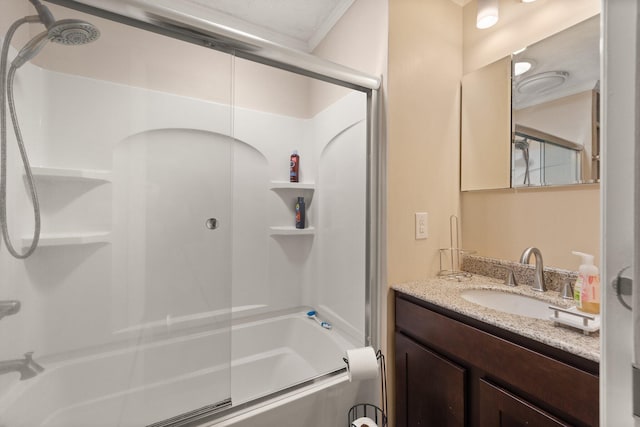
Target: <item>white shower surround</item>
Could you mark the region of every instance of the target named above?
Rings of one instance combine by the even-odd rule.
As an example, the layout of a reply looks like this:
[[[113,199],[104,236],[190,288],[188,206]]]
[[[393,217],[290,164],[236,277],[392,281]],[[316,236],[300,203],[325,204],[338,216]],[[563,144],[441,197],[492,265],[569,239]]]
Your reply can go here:
[[[50,167],[113,171],[113,183],[72,181],[66,182],[38,179],[43,208],[43,232],[112,232],[110,243],[60,247],[43,247],[25,264],[9,259],[4,249],[0,255],[8,295],[25,303],[19,315],[3,319],[0,340],[14,344],[0,348],[0,361],[21,356],[22,351],[35,351],[35,358],[46,367],[48,361],[101,353],[106,349],[136,340],[150,342],[194,326],[215,325],[229,318],[229,306],[208,306],[195,298],[184,301],[177,316],[153,316],[163,311],[161,296],[146,302],[144,309],[132,303],[145,296],[129,285],[116,267],[123,258],[117,250],[120,235],[129,230],[118,222],[124,213],[118,204],[124,188],[128,191],[136,186],[126,182],[118,151],[132,138],[144,138],[143,144],[153,144],[145,137],[154,132],[166,136],[205,134],[224,141],[231,130],[230,107],[206,101],[53,72],[27,64],[17,78],[16,95],[21,118],[32,164]],[[353,92],[312,119],[301,119],[239,108],[235,108],[233,166],[233,201],[233,285],[224,282],[235,320],[294,307],[314,307],[336,326],[334,334],[344,334],[351,343],[364,345],[364,262],[365,243],[366,95]],[[316,236],[269,237],[268,226],[291,224],[293,211],[279,191],[269,191],[270,181],[287,180],[289,152],[294,149],[301,151],[302,180],[314,181],[317,189],[308,203],[308,217],[318,230]],[[0,377],[0,397],[17,382],[12,375]],[[28,234],[30,219],[21,215],[13,223],[22,231],[16,235]],[[188,282],[180,284],[181,288],[193,286],[193,296],[205,288]],[[30,209],[26,197],[18,197],[21,211]],[[220,214],[223,225],[231,222],[230,212]],[[98,129],[94,118],[103,117]],[[221,266],[230,259],[218,259]]]

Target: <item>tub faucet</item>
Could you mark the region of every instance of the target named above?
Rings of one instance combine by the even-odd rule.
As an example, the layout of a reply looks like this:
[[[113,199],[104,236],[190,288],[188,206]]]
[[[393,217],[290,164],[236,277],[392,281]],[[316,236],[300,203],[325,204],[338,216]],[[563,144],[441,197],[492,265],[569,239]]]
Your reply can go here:
[[[547,290],[545,285],[543,271],[543,264],[542,255],[539,249],[534,247],[528,247],[522,254],[520,259],[520,263],[525,264],[529,264],[529,260],[532,253],[535,257],[535,261],[536,265],[535,272],[534,283],[531,288],[535,291],[543,292]]]
[[[25,380],[31,378],[44,371],[44,368],[34,361],[32,357],[33,352],[29,352],[24,355],[24,359],[19,359],[4,361],[0,361],[0,375],[12,372],[20,372],[20,380]]]

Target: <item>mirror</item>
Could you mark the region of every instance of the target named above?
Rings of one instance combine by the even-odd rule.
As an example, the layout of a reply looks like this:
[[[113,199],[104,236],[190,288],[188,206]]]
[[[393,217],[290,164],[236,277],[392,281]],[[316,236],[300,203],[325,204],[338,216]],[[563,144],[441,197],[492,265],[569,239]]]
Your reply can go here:
[[[510,153],[508,147],[510,138],[511,110],[511,57],[506,57],[463,76],[462,85],[461,120],[461,191],[508,188],[510,181],[510,173],[509,169]]]
[[[521,51],[465,75],[462,80],[461,125],[461,191],[565,185],[599,182],[599,91],[600,69],[599,46],[600,31],[599,14],[532,45]],[[531,66],[527,69],[521,68],[526,62]]]
[[[564,185],[599,182],[599,93],[600,68],[599,48],[600,26],[599,15],[591,18],[528,47],[523,51],[512,56],[512,100],[511,187]]]

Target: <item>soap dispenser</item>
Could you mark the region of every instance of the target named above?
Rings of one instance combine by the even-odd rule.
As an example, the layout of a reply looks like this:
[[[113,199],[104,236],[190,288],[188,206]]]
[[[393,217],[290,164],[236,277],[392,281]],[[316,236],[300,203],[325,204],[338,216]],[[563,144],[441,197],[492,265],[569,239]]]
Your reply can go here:
[[[583,252],[572,251],[573,254],[582,257],[582,263],[579,268],[579,273],[578,278],[574,287],[574,298],[578,309],[585,312],[596,314],[600,313],[600,287],[599,270],[594,264],[594,256]]]

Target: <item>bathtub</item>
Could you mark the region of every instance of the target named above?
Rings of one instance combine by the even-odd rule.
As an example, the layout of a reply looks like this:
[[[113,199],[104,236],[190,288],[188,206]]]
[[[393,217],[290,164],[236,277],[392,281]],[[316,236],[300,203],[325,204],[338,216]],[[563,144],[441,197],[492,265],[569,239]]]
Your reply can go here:
[[[344,373],[323,379],[323,375],[342,368],[344,350],[358,345],[335,329],[327,331],[305,316],[305,310],[269,318],[241,322],[232,326],[232,347],[221,347],[221,343],[229,343],[229,330],[219,329],[194,332],[132,347],[131,341],[127,347],[55,361],[44,358],[38,361],[46,368],[42,374],[25,381],[15,381],[6,393],[0,397],[0,427],[145,426],[231,398],[231,408],[221,410],[218,417],[201,425],[264,425],[265,420],[275,417],[285,417],[281,420],[285,425],[290,417],[305,417],[314,409],[319,398],[322,405],[328,405],[322,390],[340,406],[349,403],[339,390],[344,389],[353,401],[361,393],[362,386],[354,384],[349,386]],[[287,388],[298,383],[304,384],[274,397],[273,392]],[[319,426],[329,419],[317,414]],[[372,388],[365,386],[365,393]]]

